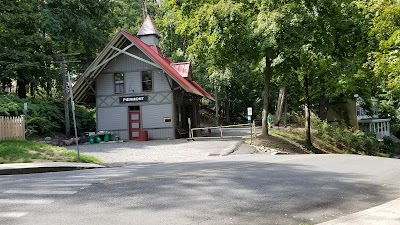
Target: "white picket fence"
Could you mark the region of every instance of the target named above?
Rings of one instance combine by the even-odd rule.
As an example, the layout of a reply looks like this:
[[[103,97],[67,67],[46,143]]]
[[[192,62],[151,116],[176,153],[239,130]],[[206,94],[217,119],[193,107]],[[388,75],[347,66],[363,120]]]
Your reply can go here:
[[[25,138],[25,116],[11,117],[1,117],[0,115],[0,140],[9,139],[17,139],[24,140]]]

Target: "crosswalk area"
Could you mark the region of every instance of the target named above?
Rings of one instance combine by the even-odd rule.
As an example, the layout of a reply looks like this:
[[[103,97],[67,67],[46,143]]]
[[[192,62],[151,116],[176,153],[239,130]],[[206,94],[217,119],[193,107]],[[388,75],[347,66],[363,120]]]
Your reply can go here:
[[[47,205],[54,203],[77,193],[87,188],[96,183],[102,182],[108,179],[115,179],[119,177],[130,176],[135,176],[137,170],[149,168],[150,164],[140,164],[123,167],[108,168],[85,170],[36,174],[14,175],[6,175],[0,176],[0,224],[7,224],[7,220],[10,220],[26,216],[32,213],[40,212],[40,206]]]

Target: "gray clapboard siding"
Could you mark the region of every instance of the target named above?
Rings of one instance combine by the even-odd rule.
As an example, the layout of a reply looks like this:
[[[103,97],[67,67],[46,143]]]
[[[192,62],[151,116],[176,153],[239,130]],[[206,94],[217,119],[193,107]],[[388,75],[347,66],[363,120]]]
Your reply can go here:
[[[103,74],[103,73],[99,75],[96,80],[96,89],[97,95],[114,95],[115,90],[114,89],[114,79],[113,74]]]
[[[107,95],[114,95],[115,90],[114,89],[114,73],[106,73],[102,72],[98,77],[96,81],[96,86],[97,94],[102,96]],[[124,77],[125,93],[142,93],[142,87],[141,72],[137,71],[138,72],[129,72],[119,71],[124,73]],[[157,92],[166,91],[171,91],[167,77],[164,74],[162,70],[153,70],[153,91]],[[144,92],[147,93],[152,93],[150,92]]]
[[[174,123],[173,113],[172,108],[172,104],[164,104],[162,105],[153,105],[149,106],[145,105],[141,107],[142,127],[143,129],[160,128],[172,128]],[[171,122],[166,122],[164,121],[164,117],[169,117],[171,118]]]
[[[111,73],[118,72],[131,71],[154,70],[159,69],[152,65],[124,54],[122,54],[109,61],[103,70],[102,73]],[[128,52],[139,57],[151,62],[154,62],[143,53],[136,47],[135,46],[130,48],[127,52]]]
[[[130,139],[129,136],[129,131],[127,130],[124,130],[120,131],[115,131],[111,133],[116,134],[118,135],[120,140],[128,141]]]
[[[148,129],[148,135],[149,139],[174,139],[175,137],[175,133],[173,128],[166,128],[162,129]]]
[[[100,130],[104,131],[113,130],[127,130],[128,128],[128,108],[126,107],[114,107],[112,108],[97,108],[97,123],[98,127],[97,128],[100,132]]]
[[[154,91],[171,91],[171,88],[168,81],[168,75],[165,75],[162,70],[155,70],[157,71],[153,71],[153,85]]]

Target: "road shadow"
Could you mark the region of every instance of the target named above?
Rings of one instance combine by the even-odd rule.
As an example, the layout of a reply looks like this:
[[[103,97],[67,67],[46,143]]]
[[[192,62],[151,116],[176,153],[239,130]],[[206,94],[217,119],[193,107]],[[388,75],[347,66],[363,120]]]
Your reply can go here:
[[[316,167],[297,164],[279,163],[258,163],[242,162],[215,162],[175,163],[155,165],[151,173],[137,177],[133,175],[122,179],[114,179],[109,182],[95,184],[90,188],[86,189],[70,200],[70,204],[87,206],[98,204],[101,198],[101,205],[114,211],[126,212],[130,216],[146,219],[134,224],[284,224],[298,224],[305,222],[313,224],[330,220],[375,206],[391,200],[398,194],[397,189],[393,189],[368,181],[369,177],[354,173],[340,173],[329,171],[320,171]],[[159,217],[165,218],[160,222]],[[150,174],[158,174],[156,177]]]

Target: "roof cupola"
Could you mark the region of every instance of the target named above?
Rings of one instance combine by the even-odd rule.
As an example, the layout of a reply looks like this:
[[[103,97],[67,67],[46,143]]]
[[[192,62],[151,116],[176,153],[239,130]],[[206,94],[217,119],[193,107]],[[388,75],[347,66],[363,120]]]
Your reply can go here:
[[[137,35],[140,39],[142,41],[148,45],[154,45],[158,46],[159,44],[159,40],[161,36],[153,23],[149,15],[147,15]]]

